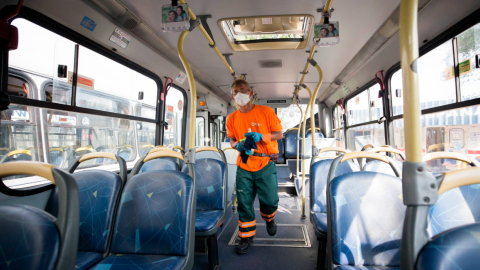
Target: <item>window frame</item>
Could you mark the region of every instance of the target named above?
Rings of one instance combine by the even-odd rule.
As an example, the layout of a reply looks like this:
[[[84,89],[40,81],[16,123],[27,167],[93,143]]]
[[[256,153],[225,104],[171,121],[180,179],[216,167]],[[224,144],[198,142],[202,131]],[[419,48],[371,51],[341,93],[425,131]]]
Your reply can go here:
[[[449,104],[431,108],[421,110],[421,116],[425,115],[445,111],[478,105],[480,104],[480,98],[470,99],[472,100],[461,101],[461,92],[459,78],[460,77],[458,67],[458,55],[456,37],[471,28],[480,23],[480,9],[473,12],[457,23],[443,32],[427,43],[419,48],[419,58],[440,46],[448,41],[452,42],[454,56],[453,54],[452,56],[454,60],[455,80],[456,102]],[[386,84],[385,85],[386,89],[385,90],[388,94],[386,100],[384,94],[384,108],[386,119],[386,130],[388,127],[388,132],[385,132],[386,136],[386,143],[390,145],[390,142],[393,137],[392,130],[393,132],[393,121],[400,119],[404,119],[404,114],[401,114],[393,116],[392,94],[393,95],[391,84],[392,78],[395,73],[400,70],[400,61],[388,69],[385,75]]]
[[[60,110],[85,114],[102,116],[121,119],[152,123],[156,124],[156,130],[155,141],[156,145],[160,145],[163,141],[163,131],[161,127],[162,121],[162,116],[161,112],[165,102],[161,101],[160,97],[164,90],[162,81],[159,76],[145,68],[121,56],[114,51],[103,46],[46,16],[34,10],[27,7],[23,7],[18,15],[8,21],[11,22],[18,18],[24,19],[63,37],[114,61],[143,75],[153,80],[157,85],[157,98],[156,115],[155,119],[151,119],[132,115],[127,115],[93,109],[79,107],[74,105],[67,105],[13,96],[9,98],[12,104],[16,104],[48,109]],[[8,52],[2,52],[1,65],[2,74],[1,79],[2,89],[7,90],[6,85],[8,82]],[[14,6],[8,6],[0,10],[0,16],[7,14],[13,10]],[[73,91],[77,87],[72,87]]]
[[[172,87],[173,87],[181,92],[183,96],[184,100],[183,108],[182,133],[181,135],[182,137],[180,146],[185,149],[186,137],[186,126],[187,112],[188,106],[187,108],[188,102],[188,98],[187,93],[184,88],[174,83],[173,82]],[[163,139],[164,133],[163,135],[164,128],[163,128],[166,121],[165,116],[166,118],[166,108],[167,110],[166,99],[168,97],[165,97],[165,103],[164,101],[162,105],[163,105],[161,119],[161,124],[160,124],[162,131],[162,133],[161,142],[163,146]]]

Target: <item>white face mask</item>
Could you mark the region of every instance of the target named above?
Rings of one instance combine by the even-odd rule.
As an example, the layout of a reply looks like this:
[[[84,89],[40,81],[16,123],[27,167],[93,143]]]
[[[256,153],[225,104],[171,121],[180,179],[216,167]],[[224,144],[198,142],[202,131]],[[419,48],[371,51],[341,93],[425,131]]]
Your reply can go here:
[[[245,106],[250,100],[250,99],[249,95],[241,93],[237,93],[237,94],[234,98],[234,99],[239,106]]]

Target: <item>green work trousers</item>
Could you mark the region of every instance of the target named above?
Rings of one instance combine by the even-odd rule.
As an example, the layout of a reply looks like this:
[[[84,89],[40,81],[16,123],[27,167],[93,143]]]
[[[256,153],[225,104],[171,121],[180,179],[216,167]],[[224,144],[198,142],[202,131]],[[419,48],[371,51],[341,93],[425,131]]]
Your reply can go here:
[[[260,211],[262,218],[266,221],[270,221],[274,219],[277,211],[279,199],[278,194],[278,183],[276,166],[274,162],[269,162],[266,166],[259,171],[255,172],[245,171],[238,166],[236,176],[236,194],[238,202],[239,224],[239,236],[242,238],[253,237],[256,232],[256,221],[254,207],[254,201],[257,194],[260,202]]]

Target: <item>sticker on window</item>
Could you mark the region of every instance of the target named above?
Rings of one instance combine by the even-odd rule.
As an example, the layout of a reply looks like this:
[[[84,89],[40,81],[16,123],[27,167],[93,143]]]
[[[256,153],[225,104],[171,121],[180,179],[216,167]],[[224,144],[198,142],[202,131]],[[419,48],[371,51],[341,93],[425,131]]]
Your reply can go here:
[[[187,76],[184,72],[180,71],[180,72],[175,79],[175,81],[181,84],[183,84],[185,80],[187,77]]]
[[[179,100],[178,104],[177,105],[179,111],[182,111],[183,109],[183,104],[182,100]]]
[[[357,105],[361,104],[360,103],[360,98],[358,95],[355,99],[356,106]]]
[[[468,59],[464,61],[459,63],[459,74],[462,75],[470,73],[472,71],[471,67],[471,63],[470,59]]]
[[[446,81],[447,80],[449,80],[455,78],[454,71],[454,67],[452,66],[448,67],[445,70]]]
[[[80,25],[91,31],[95,31],[94,30],[97,24],[96,22],[86,16],[85,16],[82,21]]]
[[[81,75],[77,75],[77,87],[84,88],[82,89],[94,90],[94,79],[89,78]],[[73,72],[69,71],[68,72],[68,84],[70,84],[70,86],[73,82]]]
[[[109,40],[116,44],[124,49],[126,49],[126,48],[131,40],[131,37],[126,34],[121,30],[118,28],[116,28],[111,36]]]

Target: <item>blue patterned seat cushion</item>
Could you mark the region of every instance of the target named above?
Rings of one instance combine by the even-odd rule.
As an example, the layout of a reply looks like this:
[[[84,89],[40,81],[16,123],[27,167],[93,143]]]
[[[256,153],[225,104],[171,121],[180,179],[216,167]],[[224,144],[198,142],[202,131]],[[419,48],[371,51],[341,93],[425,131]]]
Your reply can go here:
[[[219,210],[214,210],[212,211],[196,211],[196,215],[195,230],[197,232],[205,232],[210,230],[213,229],[220,220],[221,216],[223,215],[223,211]]]
[[[312,221],[314,222],[314,226],[316,230],[316,234],[320,233],[321,234],[327,234],[327,215],[324,213],[312,213]]]
[[[128,270],[132,269],[143,270],[174,270],[181,269],[185,263],[185,257],[177,256],[149,255],[118,254],[112,254],[91,269],[102,270]]]
[[[424,246],[419,255],[417,261],[416,269],[420,270],[435,269],[459,269],[466,270],[479,269],[480,263],[480,223],[474,223],[447,231],[436,236],[425,246]]]
[[[33,207],[22,205],[2,205],[0,208],[0,248],[1,252],[0,261],[0,269],[20,270],[29,269],[54,269],[58,258],[58,252],[60,245],[60,240],[56,225],[54,224],[55,218],[51,215],[44,211]]]
[[[320,160],[314,163],[312,167],[311,179],[312,183],[312,199],[310,203],[311,205],[312,212],[326,213],[327,210],[326,205],[326,193],[328,173],[331,165],[334,159],[323,159],[325,160]],[[335,176],[339,176],[348,173],[355,172],[360,170],[358,165],[352,161],[346,161],[348,162],[343,162],[338,165]]]
[[[359,266],[341,265],[343,266],[339,266],[335,267],[335,270],[400,270],[400,267],[394,267],[376,266]]]
[[[400,246],[406,207],[403,203],[402,188],[402,183],[400,178],[380,173],[368,172],[356,172],[338,176],[331,182],[329,196],[332,217],[332,239],[333,247],[332,251],[334,264],[340,265],[373,266],[381,266],[398,267],[400,263]]]
[[[436,204],[431,207],[429,213],[428,233],[430,237],[452,228],[480,221],[480,184],[474,184],[452,189],[440,195],[437,199]]]
[[[89,170],[87,171],[77,172],[72,175],[77,182],[79,190],[80,214],[79,239],[78,251],[90,251],[102,253],[106,251],[109,240],[113,219],[114,212],[122,184],[121,178],[116,174],[108,171],[98,170]]]
[[[112,253],[129,254],[175,255],[186,256],[190,229],[190,223],[193,192],[193,182],[191,177],[179,171],[150,171],[133,176],[128,180],[123,190],[116,218],[111,250]]]
[[[77,252],[77,257],[75,266],[75,270],[84,270],[89,269],[94,265],[101,261],[103,259],[103,255],[102,253],[94,252],[84,252],[81,251]]]
[[[197,159],[195,162],[196,179],[197,189],[197,197],[196,210],[200,211],[221,210],[225,210],[224,202],[226,194],[225,186],[226,178],[226,168],[222,161],[210,158],[205,158],[203,159]],[[181,171],[188,174],[188,167],[185,165]]]
[[[179,167],[177,163],[173,160],[165,158],[157,158],[159,159],[154,159],[147,162],[143,164],[143,165],[139,171],[139,173],[142,173],[147,171],[162,170],[179,170]]]

